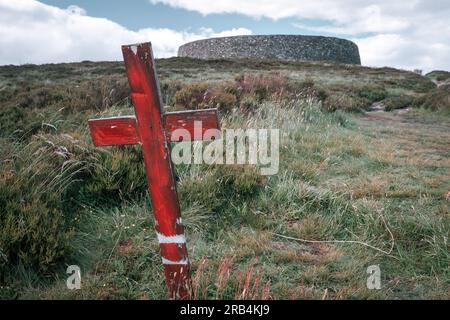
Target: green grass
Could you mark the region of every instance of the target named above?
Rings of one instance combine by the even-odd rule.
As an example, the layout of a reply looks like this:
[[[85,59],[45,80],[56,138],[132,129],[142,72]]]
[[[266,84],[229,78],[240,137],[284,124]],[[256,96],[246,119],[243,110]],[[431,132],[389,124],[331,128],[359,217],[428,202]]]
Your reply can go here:
[[[450,72],[446,71],[433,71],[429,73],[425,76],[432,80],[440,82],[443,81],[450,79]]]
[[[255,166],[183,165],[175,167],[193,274],[195,299],[426,299],[448,299],[450,282],[449,217],[448,187],[450,183],[450,117],[424,108],[405,113],[379,113],[366,115],[360,112],[372,103],[404,94],[418,97],[435,89],[425,77],[392,69],[375,69],[314,63],[288,63],[273,61],[212,61],[203,63],[190,59],[166,59],[157,62],[163,82],[164,100],[176,110],[208,90],[209,98],[198,102],[209,108],[220,102],[222,127],[227,128],[277,128],[281,129],[280,172],[276,176],[262,177]],[[142,158],[139,147],[94,148],[88,135],[87,118],[132,113],[121,63],[85,63],[0,68],[2,129],[0,138],[0,298],[37,299],[166,299],[166,292],[151,208],[147,192]],[[82,291],[68,291],[65,285],[65,267],[78,264],[82,269]],[[381,265],[382,291],[371,291],[366,288],[366,268],[371,265]],[[348,241],[341,243],[297,241],[293,238],[316,241]],[[258,70],[259,75],[250,75],[251,70]]]

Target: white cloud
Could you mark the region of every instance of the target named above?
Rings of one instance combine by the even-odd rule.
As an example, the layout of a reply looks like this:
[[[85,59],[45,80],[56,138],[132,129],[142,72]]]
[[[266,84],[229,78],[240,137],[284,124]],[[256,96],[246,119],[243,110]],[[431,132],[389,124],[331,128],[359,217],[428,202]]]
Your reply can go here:
[[[70,5],[67,9],[68,12],[74,14],[82,15],[86,15],[86,11],[82,8],[76,5]]]
[[[279,0],[233,0],[221,1],[199,0],[148,0],[152,3],[161,3],[176,7],[199,12],[205,15],[216,13],[237,13],[256,18],[266,17],[275,20],[286,18],[293,18],[299,21],[295,24],[299,28],[351,38],[359,45],[363,64],[373,66],[391,66],[409,69],[450,69],[450,1],[446,0]],[[166,57],[176,55],[177,48],[183,43],[207,37],[251,34],[250,29],[238,28],[217,32],[207,27],[196,31],[181,31],[150,28],[133,31],[107,19],[88,16],[83,8],[72,6],[64,10],[32,0],[0,0],[0,64],[40,63],[88,60],[121,60],[120,48],[122,44],[146,41],[152,41],[157,57]],[[309,19],[320,21],[320,26],[308,24]]]
[[[275,20],[286,18],[299,19],[294,25],[302,29],[350,37],[359,45],[362,57],[363,64],[374,66],[392,66],[410,69],[418,68],[426,70],[437,69],[450,69],[450,1],[446,0],[308,0],[236,0],[220,1],[198,0],[149,0],[152,4],[160,3],[197,12],[206,15],[216,13],[236,13],[255,18],[265,17]],[[316,22],[313,26],[307,24],[308,18],[322,22],[319,27]]]
[[[271,0],[236,0],[220,1],[198,0],[148,0],[154,4],[160,3],[176,7],[199,12],[204,15],[216,13],[236,13],[245,15],[256,18],[266,17],[274,20],[278,20],[283,18],[320,19],[327,20],[334,23],[338,27],[346,28],[351,25],[355,24],[361,28],[360,32],[379,32],[399,30],[406,28],[409,22],[398,14],[406,10],[410,10],[418,0],[380,0],[376,1],[370,0],[323,0],[319,1],[315,0],[279,0],[275,1]]]
[[[64,62],[87,60],[121,60],[121,45],[131,43],[151,41],[156,57],[167,57],[176,55],[178,47],[184,43],[207,37],[231,35],[251,34],[250,30],[243,28],[237,28],[220,32],[207,28],[201,29],[197,32],[178,31],[170,29],[154,29],[150,28],[133,31],[107,19],[87,16],[85,10],[77,6],[71,6],[65,10],[51,6],[32,0],[0,0],[0,65],[9,64]]]

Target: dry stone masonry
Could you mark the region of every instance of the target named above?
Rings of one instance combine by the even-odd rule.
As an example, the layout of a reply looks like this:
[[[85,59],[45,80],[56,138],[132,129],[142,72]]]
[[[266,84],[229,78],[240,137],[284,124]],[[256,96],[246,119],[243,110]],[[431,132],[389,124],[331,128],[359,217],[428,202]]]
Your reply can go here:
[[[330,61],[347,64],[361,64],[358,46],[351,41],[332,37],[291,35],[252,35],[248,36],[239,36],[205,39],[188,43],[180,47],[178,53],[178,57],[188,57],[202,59],[241,58],[280,59],[284,60],[313,61]]]

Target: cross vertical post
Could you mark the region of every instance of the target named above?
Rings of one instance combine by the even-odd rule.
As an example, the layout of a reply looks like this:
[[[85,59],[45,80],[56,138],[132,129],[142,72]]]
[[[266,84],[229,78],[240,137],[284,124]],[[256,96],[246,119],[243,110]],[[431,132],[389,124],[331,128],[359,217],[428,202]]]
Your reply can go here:
[[[192,295],[190,272],[190,267],[183,224],[181,218],[181,212],[171,160],[170,134],[177,129],[183,129],[193,132],[195,127],[194,123],[198,121],[202,122],[202,133],[209,129],[220,129],[216,109],[164,113],[151,45],[149,42],[144,44],[122,46],[122,50],[128,78],[131,89],[131,94],[136,116],[92,120],[88,121],[95,146],[105,146],[129,144],[140,144],[142,149],[148,183],[148,189],[151,197],[157,235],[159,241],[162,260],[165,270],[165,276],[170,299],[190,299]],[[202,140],[198,135],[192,135],[193,140]]]
[[[166,279],[170,294],[170,298],[179,298],[184,299],[190,297],[191,283],[189,272],[189,264],[183,225],[181,221],[181,212],[173,172],[170,154],[170,145],[166,139],[163,123],[163,112],[153,55],[150,45],[139,45],[137,46],[126,46],[122,47],[128,78],[132,93],[132,99],[135,109],[138,130],[141,137],[142,150],[146,169],[149,190],[151,197],[162,258],[165,269]]]

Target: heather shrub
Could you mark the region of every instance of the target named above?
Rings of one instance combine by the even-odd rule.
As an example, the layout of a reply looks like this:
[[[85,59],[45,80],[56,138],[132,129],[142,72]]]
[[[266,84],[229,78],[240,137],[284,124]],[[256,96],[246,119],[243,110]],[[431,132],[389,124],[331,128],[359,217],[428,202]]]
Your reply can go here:
[[[207,83],[196,83],[195,84],[191,84],[184,87],[180,90],[176,92],[172,100],[172,105],[177,109],[203,109],[207,107],[208,97],[208,91],[210,87]]]
[[[414,97],[406,95],[399,95],[395,96],[392,96],[384,100],[385,110],[389,111],[406,108],[412,106],[414,101]]]
[[[80,219],[79,215],[73,200],[79,186],[79,182],[88,174],[93,155],[83,144],[66,135],[56,136],[40,135],[34,137],[26,146],[18,145],[2,156],[0,168],[0,248],[2,259],[0,259],[0,281],[5,281],[6,271],[17,265],[43,272],[48,272],[57,266],[60,261],[71,254],[71,240],[75,226]]]
[[[288,77],[280,72],[268,72],[270,73],[252,74],[245,74],[236,78],[236,83],[238,88],[245,94],[255,97],[258,102],[262,102],[264,100],[283,93],[287,85],[288,81]]]
[[[415,107],[422,108],[436,111],[437,110],[446,112],[450,112],[450,86],[443,86],[432,90],[428,93],[420,97],[416,98],[412,105]]]
[[[208,104],[209,107],[216,108],[220,111],[226,113],[231,111],[237,104],[237,100],[236,96],[230,93],[219,91],[215,91],[217,92],[214,92]]]

